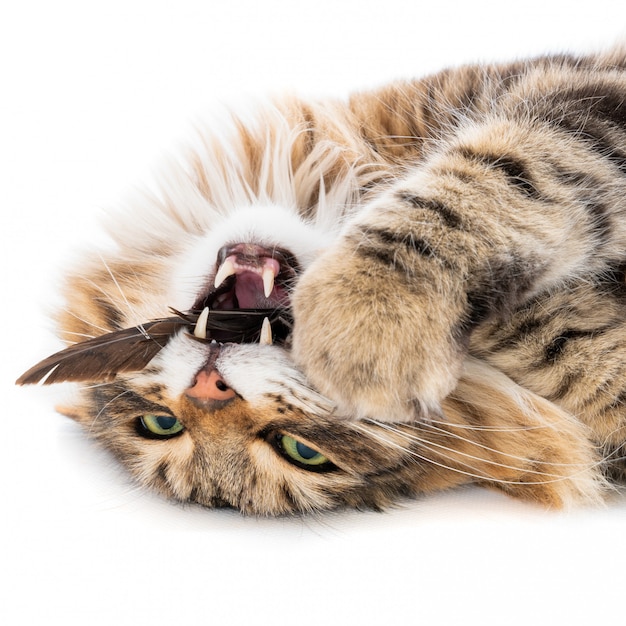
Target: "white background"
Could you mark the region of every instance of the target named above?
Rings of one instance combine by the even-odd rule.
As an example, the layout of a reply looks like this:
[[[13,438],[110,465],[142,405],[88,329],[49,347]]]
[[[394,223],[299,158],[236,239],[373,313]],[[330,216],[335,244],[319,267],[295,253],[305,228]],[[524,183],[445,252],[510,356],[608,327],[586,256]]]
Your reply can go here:
[[[508,59],[549,51],[586,51],[615,42],[626,30],[626,4],[620,1],[430,2],[390,0],[233,1],[22,1],[0,11],[0,171],[3,341],[0,368],[2,389],[0,555],[0,623],[5,624],[329,624],[582,624],[625,623],[626,501],[620,498],[603,510],[548,512],[476,488],[424,498],[387,514],[345,513],[314,519],[251,520],[232,512],[177,507],[136,489],[105,455],[84,439],[73,423],[52,411],[60,390],[14,388],[12,382],[26,368],[59,347],[46,311],[55,301],[55,282],[75,249],[98,240],[97,218],[105,209],[118,205],[133,187],[151,184],[151,173],[161,157],[189,137],[193,123],[219,104],[287,90],[314,95],[336,95],[468,61]]]

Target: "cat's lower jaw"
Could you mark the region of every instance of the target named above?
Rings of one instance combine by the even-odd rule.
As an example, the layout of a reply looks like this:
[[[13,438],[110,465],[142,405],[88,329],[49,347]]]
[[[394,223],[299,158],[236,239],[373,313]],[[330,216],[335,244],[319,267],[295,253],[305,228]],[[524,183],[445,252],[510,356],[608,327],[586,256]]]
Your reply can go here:
[[[455,342],[450,331],[450,320],[458,314],[450,303],[444,303],[425,291],[422,297],[416,297],[412,286],[389,278],[398,272],[395,268],[365,261],[353,252],[339,247],[320,257],[301,277],[293,297],[295,324],[293,339],[293,357],[316,388],[336,403],[338,414],[356,419],[370,418],[388,422],[411,422],[441,414],[441,401],[453,390],[459,377],[464,356],[463,349]]]

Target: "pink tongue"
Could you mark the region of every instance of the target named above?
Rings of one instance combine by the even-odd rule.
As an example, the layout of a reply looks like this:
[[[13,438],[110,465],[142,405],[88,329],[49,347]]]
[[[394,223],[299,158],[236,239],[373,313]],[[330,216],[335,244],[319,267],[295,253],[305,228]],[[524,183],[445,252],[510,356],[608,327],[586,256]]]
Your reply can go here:
[[[261,276],[254,272],[245,271],[237,274],[235,288],[235,292],[239,307],[244,309],[249,308],[265,308],[269,301],[264,297],[263,284]]]

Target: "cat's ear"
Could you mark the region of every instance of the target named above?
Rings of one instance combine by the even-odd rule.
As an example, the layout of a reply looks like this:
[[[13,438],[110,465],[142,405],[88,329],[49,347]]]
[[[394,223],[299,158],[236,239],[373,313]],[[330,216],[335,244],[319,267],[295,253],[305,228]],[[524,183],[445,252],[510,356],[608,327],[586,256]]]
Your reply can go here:
[[[89,419],[93,420],[93,416],[86,403],[80,404],[76,403],[71,405],[58,405],[54,408],[58,413],[75,421],[81,423],[86,423]]]
[[[188,325],[187,321],[178,317],[172,317],[150,322],[137,327],[116,331],[75,344],[44,359],[19,377],[15,384],[22,385],[39,383],[48,384],[63,382],[111,382],[119,372],[140,371],[166,344],[170,337],[182,327]]]

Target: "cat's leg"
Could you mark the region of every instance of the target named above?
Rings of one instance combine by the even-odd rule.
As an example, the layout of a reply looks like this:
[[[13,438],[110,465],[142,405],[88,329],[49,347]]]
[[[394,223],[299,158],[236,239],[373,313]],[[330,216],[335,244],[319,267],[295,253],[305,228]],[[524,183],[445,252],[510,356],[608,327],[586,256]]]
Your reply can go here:
[[[389,421],[412,420],[438,411],[441,400],[455,387],[471,331],[486,319],[516,309],[537,291],[559,285],[563,279],[601,272],[626,249],[626,225],[611,224],[610,207],[618,204],[625,190],[616,185],[616,167],[600,153],[545,124],[495,119],[463,129],[434,156],[383,191],[348,224],[339,242],[317,259],[301,278],[294,293],[294,356],[314,384],[337,403],[340,412],[355,417],[367,416]],[[587,178],[569,174],[585,171]],[[593,177],[593,190],[587,181]]]

